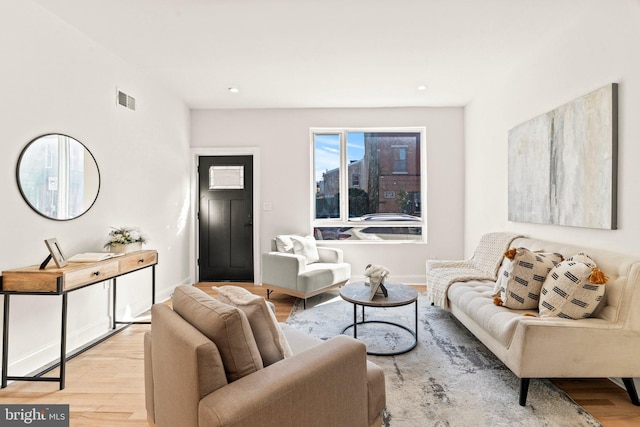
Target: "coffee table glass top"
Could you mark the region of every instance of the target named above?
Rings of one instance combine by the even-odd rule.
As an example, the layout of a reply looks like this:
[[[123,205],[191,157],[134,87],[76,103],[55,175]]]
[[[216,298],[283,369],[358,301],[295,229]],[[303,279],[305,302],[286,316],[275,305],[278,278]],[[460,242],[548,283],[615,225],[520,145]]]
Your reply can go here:
[[[356,282],[344,286],[340,288],[340,296],[347,301],[359,305],[374,307],[390,307],[407,305],[417,300],[418,296],[418,292],[413,288],[409,286],[400,284],[385,283],[384,285],[388,292],[388,297],[377,294],[374,296],[373,300],[369,300],[369,295],[371,288],[363,282]]]

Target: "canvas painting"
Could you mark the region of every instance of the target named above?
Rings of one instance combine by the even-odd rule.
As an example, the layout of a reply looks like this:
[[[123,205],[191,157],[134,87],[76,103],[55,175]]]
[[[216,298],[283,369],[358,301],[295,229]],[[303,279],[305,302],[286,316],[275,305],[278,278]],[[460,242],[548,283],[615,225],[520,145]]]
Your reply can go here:
[[[611,84],[515,127],[509,131],[508,146],[508,212],[510,221],[608,229],[616,229],[617,159],[617,84]]]

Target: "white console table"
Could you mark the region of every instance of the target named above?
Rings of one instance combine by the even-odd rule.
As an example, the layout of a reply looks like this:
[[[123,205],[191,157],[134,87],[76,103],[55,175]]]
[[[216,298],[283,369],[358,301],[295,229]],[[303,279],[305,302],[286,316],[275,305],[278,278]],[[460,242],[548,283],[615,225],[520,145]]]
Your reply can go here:
[[[158,255],[156,250],[144,250],[129,253],[123,256],[98,262],[84,263],[70,263],[62,268],[52,268],[40,269],[38,265],[3,271],[0,277],[0,292],[4,297],[3,334],[2,369],[1,388],[6,388],[8,380],[59,382],[60,390],[65,389],[65,362],[70,359],[105,340],[121,330],[116,328],[118,324],[150,323],[148,322],[116,321],[116,278],[146,268],[152,268],[152,304],[155,304],[155,267],[158,262]],[[10,303],[11,297],[21,295],[43,295],[60,296],[62,304],[61,318],[60,361],[31,376],[9,376],[7,372],[8,368],[9,324]],[[66,351],[67,316],[67,293],[106,281],[113,280],[112,294],[113,302],[113,307],[111,331],[103,337],[83,347],[72,355],[67,356]],[[58,366],[60,367],[59,377],[43,377],[43,375]]]

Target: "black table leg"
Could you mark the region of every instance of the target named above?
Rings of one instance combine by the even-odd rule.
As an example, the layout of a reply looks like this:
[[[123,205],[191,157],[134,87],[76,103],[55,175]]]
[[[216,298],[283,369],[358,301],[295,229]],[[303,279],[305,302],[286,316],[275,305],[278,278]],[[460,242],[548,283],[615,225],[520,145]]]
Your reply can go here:
[[[415,336],[416,342],[418,339],[418,306],[417,302],[418,302],[416,299],[415,304]]]
[[[112,282],[113,280],[112,285],[113,286],[112,291],[112,320],[113,324],[112,329],[115,330],[116,328],[116,298],[116,292],[117,279],[113,277]]]
[[[59,389],[62,390],[65,388],[66,358],[66,352],[67,330],[67,317],[68,295],[67,293],[62,293],[62,305],[61,328],[61,336],[60,359],[60,385]]]
[[[354,331],[354,338],[357,338],[357,306],[358,305],[354,304],[354,319],[353,323]],[[363,308],[364,310],[364,307]]]
[[[7,374],[8,364],[8,350],[9,328],[9,317],[10,295],[5,293],[4,298],[3,328],[3,340],[2,363],[2,379],[1,388],[7,388],[7,380],[8,372]]]
[[[155,297],[156,277],[156,266],[155,263],[152,267],[152,305],[155,304]]]

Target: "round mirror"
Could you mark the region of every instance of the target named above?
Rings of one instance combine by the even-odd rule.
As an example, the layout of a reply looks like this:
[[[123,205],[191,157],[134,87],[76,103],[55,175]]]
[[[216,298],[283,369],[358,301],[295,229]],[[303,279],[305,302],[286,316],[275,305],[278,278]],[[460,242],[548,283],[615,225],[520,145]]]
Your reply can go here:
[[[18,186],[23,197],[30,207],[42,216],[56,220],[68,220],[76,218],[87,212],[96,201],[100,186],[100,176],[97,164],[92,154],[83,144],[71,137],[59,134],[48,134],[37,137],[28,144],[22,152],[18,161],[16,173]]]

